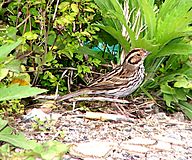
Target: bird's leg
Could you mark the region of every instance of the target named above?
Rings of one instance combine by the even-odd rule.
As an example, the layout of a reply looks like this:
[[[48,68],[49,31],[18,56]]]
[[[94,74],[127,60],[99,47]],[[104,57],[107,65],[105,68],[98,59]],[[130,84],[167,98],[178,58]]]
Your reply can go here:
[[[116,102],[114,103],[115,105],[122,115],[126,115],[126,111],[124,107],[122,107],[122,105],[118,103],[118,105]],[[115,96],[114,99],[118,99],[119,98]]]
[[[121,113],[122,114],[128,117],[135,118],[137,117],[132,114],[127,112],[123,105],[124,104],[116,103],[117,102],[114,103],[117,108]],[[118,97],[113,97],[116,99],[118,99]],[[123,97],[123,99],[124,99],[124,98]]]
[[[120,111],[122,115],[126,115],[126,111],[125,110],[121,105],[122,104],[117,104],[116,102],[114,103],[118,110]]]

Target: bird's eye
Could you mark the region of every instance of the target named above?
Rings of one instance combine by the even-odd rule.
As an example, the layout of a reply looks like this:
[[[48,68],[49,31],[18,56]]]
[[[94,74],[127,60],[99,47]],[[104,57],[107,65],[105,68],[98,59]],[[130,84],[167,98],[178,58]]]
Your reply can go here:
[[[139,52],[137,55],[138,56],[140,56]]]

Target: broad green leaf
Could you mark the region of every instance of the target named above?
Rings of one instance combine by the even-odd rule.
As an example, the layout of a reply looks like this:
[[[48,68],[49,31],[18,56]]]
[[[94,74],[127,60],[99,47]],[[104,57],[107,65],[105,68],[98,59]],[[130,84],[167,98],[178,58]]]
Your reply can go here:
[[[95,25],[97,26],[104,30],[110,34],[116,39],[118,40],[118,41],[125,50],[126,51],[128,52],[130,49],[130,45],[126,39],[127,38],[123,37],[121,31],[117,31],[113,28],[110,26],[106,26],[99,24]]]
[[[21,44],[22,40],[20,39],[15,42],[11,44],[6,44],[0,47],[0,63],[4,61],[4,60],[8,55],[11,51]]]
[[[16,39],[17,28],[15,27],[10,27],[8,28],[7,29],[7,36],[13,39],[13,40],[17,40]]]
[[[31,141],[27,140],[23,134],[13,135],[8,134],[4,133],[1,133],[0,131],[0,141],[6,142],[11,144],[17,147],[27,149],[33,149],[36,145],[37,144],[33,141]]]
[[[111,13],[116,12],[121,13],[119,14],[123,15],[123,13],[118,1],[114,0],[104,0],[106,1],[100,0],[94,0],[97,5],[100,9],[102,13],[103,17],[103,24],[110,26],[117,30],[121,30],[122,28],[122,27],[118,19],[112,18],[112,15],[109,14],[109,12]]]
[[[96,58],[102,61],[102,63],[105,63],[105,61],[101,55],[97,53],[99,52],[98,51],[94,51],[94,50],[87,48],[89,47],[83,46],[82,47],[80,46],[76,52],[82,55],[86,54],[90,56],[91,57]]]
[[[7,120],[3,120],[0,116],[0,131],[1,133],[2,129],[6,127],[8,123],[8,121]]]
[[[51,62],[53,59],[54,61],[54,59],[53,55],[51,51],[49,51],[45,56],[45,62]]]
[[[179,104],[179,105],[184,113],[185,113],[190,120],[192,120],[192,104],[189,104],[191,103],[181,101]]]
[[[9,69],[4,68],[0,68],[0,81],[5,78],[8,74],[9,73]]]
[[[163,98],[166,103],[167,106],[170,107],[171,107],[171,102],[173,102],[173,96],[169,94],[163,94]]]
[[[71,8],[73,12],[79,12],[78,4],[73,3],[72,5],[71,3]]]
[[[191,81],[186,79],[185,77],[179,76],[175,79],[177,81],[174,83],[174,87],[180,88],[184,87],[182,88],[191,89],[192,89],[192,82]]]
[[[39,16],[39,11],[35,8],[30,8],[30,14],[35,16]]]
[[[7,127],[0,131],[1,134],[12,134],[13,130],[11,127],[7,126]]]
[[[60,12],[65,12],[65,10],[69,7],[70,3],[71,2],[61,2],[59,6],[58,7],[60,10]]]
[[[176,94],[176,98],[183,101],[187,101],[187,98],[185,90],[180,88],[176,88],[175,90]]]
[[[53,45],[55,41],[56,37],[56,33],[54,32],[50,32],[48,36],[48,43],[49,45]]]
[[[1,87],[0,90],[0,101],[9,100],[15,99],[19,99],[33,96],[46,92],[47,90],[34,87],[26,86],[20,86],[16,84],[6,87]]]
[[[156,55],[157,57],[168,56],[175,54],[184,55],[188,55],[192,54],[192,45],[188,43],[182,42],[182,41],[180,42],[172,42],[167,45]]]
[[[27,32],[22,36],[28,40],[36,40],[38,37],[39,36],[35,33],[31,32]]]
[[[5,65],[5,68],[13,72],[19,73],[21,70],[20,66],[21,62],[19,61],[20,60],[14,59],[13,60],[9,62],[9,63]]]
[[[192,20],[191,21],[192,14],[192,10],[190,10],[190,9],[192,5],[192,1],[186,0],[181,1],[179,0],[166,0],[165,3],[164,2],[161,9],[160,7],[160,11],[158,15],[158,21],[156,35],[155,37],[158,43],[159,43],[162,45],[166,45],[166,44],[174,39],[185,36],[188,31],[192,29],[189,29],[189,25],[191,24]]]
[[[137,48],[142,48],[146,49],[146,50],[151,52],[151,54],[150,55],[157,51],[159,46],[158,45],[154,45],[153,42],[153,40],[149,40],[145,38],[138,38],[135,42]]]
[[[170,87],[166,82],[166,84],[162,84],[161,87],[161,92],[164,93],[169,94],[173,94],[171,95],[175,94],[175,92],[174,88]]]
[[[147,0],[139,0],[140,6],[142,10],[144,18],[145,18],[145,21],[148,28],[148,38],[151,39],[152,39],[156,31],[156,21],[155,12],[153,10],[153,4],[151,3]]]
[[[69,151],[69,145],[65,144],[55,141],[50,141],[43,144],[43,150],[44,151],[40,152],[42,159],[51,160],[56,159],[54,158],[62,159],[62,156]]]

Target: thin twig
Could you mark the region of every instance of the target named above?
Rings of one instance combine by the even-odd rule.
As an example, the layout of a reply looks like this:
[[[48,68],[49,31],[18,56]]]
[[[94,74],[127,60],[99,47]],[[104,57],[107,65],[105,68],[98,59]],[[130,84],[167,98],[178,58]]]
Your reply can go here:
[[[53,22],[54,22],[56,15],[58,7],[59,1],[60,0],[57,0],[56,7],[55,5],[55,10],[53,16]]]
[[[15,27],[18,28],[22,25],[29,19],[31,15],[28,15],[20,24]]]
[[[119,99],[115,98],[103,97],[76,97],[68,100],[71,102],[78,101],[103,101],[114,102],[118,103],[129,104],[130,102],[126,100]]]
[[[73,98],[67,100],[71,102],[84,101],[104,101],[113,102],[125,104],[130,104],[130,103],[129,101],[115,98],[103,97],[76,97],[74,98]],[[59,96],[52,95],[46,96],[48,95],[39,95],[35,98],[38,99],[44,99],[53,100],[59,98]]]

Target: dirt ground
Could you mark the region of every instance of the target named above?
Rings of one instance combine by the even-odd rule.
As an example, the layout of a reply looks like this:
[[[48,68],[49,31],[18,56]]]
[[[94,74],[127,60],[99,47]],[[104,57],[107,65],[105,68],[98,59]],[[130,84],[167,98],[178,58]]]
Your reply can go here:
[[[148,103],[144,104],[143,101],[136,110],[132,111],[129,117],[117,112],[106,110],[103,113],[91,111],[87,112],[84,109],[76,107],[73,111],[66,110],[65,107],[47,112],[44,115],[51,117],[49,120],[44,121],[44,123],[38,126],[38,130],[34,129],[34,124],[36,123],[32,118],[20,117],[17,121],[19,122],[17,128],[25,134],[30,139],[35,139],[39,141],[57,140],[66,143],[72,144],[69,154],[65,155],[64,160],[96,159],[101,160],[141,160],[183,160],[192,159],[192,123],[184,117],[183,113],[179,112],[167,115],[163,112],[155,110],[149,110],[153,104]],[[136,111],[140,111],[138,115],[134,117]],[[125,112],[125,110],[120,108],[121,112]],[[40,110],[35,110],[36,114]],[[141,118],[141,113],[144,115]],[[91,113],[91,116],[87,115]]]

